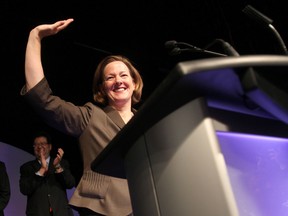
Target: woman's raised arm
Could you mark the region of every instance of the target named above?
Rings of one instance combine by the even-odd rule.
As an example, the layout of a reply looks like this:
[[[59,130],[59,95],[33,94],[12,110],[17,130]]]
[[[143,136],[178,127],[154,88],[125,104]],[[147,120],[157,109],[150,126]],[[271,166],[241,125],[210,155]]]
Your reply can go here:
[[[34,87],[36,84],[44,78],[44,71],[42,66],[41,57],[41,40],[45,37],[56,34],[60,31],[64,29],[72,22],[73,22],[73,19],[66,19],[68,20],[64,20],[58,21],[53,24],[46,24],[40,25],[31,30],[29,35],[27,44],[26,48],[25,61],[25,69],[26,87],[27,91]]]

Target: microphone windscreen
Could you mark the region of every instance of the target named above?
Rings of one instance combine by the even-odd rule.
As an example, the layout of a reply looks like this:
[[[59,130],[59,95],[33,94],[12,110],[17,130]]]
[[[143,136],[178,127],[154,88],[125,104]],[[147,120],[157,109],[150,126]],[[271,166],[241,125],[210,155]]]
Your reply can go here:
[[[177,43],[177,41],[173,40],[169,40],[171,41],[166,41],[165,43],[165,47],[168,49],[172,49],[176,47]]]
[[[266,25],[272,24],[273,20],[269,18],[251,6],[252,5],[247,5],[242,11],[251,18],[258,22],[262,25],[268,26]]]

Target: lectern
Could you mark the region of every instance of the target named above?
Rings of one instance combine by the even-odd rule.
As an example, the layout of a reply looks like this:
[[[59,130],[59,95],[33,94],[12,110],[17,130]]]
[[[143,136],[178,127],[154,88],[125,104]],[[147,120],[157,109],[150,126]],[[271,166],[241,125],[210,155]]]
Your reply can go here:
[[[256,183],[258,179],[243,174],[245,170],[238,170],[241,157],[241,146],[245,146],[253,139],[244,137],[248,135],[254,136],[279,138],[285,142],[287,137],[288,107],[288,97],[285,92],[263,75],[270,72],[280,79],[285,78],[285,72],[288,73],[288,57],[275,55],[253,55],[237,57],[222,57],[191,61],[179,62],[142,106],[133,118],[115,137],[91,165],[93,171],[121,178],[127,178],[130,192],[134,216],[212,216],[263,215],[259,206],[262,201],[255,200],[253,195],[245,195],[249,184],[244,182],[245,178]],[[257,171],[263,162],[262,156],[258,155],[254,163]],[[239,149],[234,151],[236,140],[241,140],[242,144],[237,144]],[[283,164],[281,171],[285,172],[287,165]],[[259,184],[255,184],[255,191],[260,188]],[[243,162],[248,164],[254,159]],[[274,154],[274,159],[279,160]],[[254,144],[250,143],[248,147]]]

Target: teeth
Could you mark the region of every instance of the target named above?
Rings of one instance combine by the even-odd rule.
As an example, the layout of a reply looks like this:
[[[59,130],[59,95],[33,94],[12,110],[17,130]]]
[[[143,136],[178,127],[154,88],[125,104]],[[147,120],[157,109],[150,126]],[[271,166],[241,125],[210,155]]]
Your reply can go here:
[[[124,91],[126,89],[122,88],[118,88],[120,89],[115,89],[116,92],[120,91]]]

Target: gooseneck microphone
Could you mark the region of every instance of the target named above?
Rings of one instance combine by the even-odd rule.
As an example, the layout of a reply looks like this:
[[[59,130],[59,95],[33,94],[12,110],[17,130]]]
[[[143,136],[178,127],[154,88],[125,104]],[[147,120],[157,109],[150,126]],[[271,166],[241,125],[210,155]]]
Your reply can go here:
[[[272,24],[273,20],[269,18],[260,12],[250,5],[248,5],[241,11],[243,12],[249,17],[253,19],[259,23],[259,24],[269,28],[276,37],[277,40],[280,45],[280,49],[281,48],[283,53],[286,55],[288,54],[286,46],[280,34],[279,33]]]
[[[197,52],[204,53],[216,56],[222,56],[220,57],[227,56],[227,55],[220,53],[215,52],[203,49],[192,45],[184,42],[178,42],[174,40],[169,40],[171,41],[166,41],[165,44],[166,49],[169,51],[169,55],[178,55],[182,53],[189,52]]]

